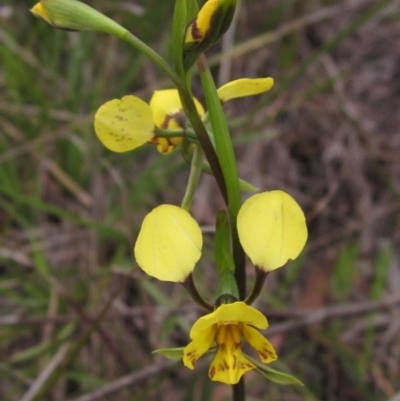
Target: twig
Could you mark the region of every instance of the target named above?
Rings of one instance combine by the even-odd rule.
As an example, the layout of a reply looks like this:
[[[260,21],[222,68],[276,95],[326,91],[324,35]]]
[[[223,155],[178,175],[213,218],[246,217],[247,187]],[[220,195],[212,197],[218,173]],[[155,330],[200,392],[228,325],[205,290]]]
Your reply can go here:
[[[284,310],[264,309],[263,312],[267,317],[286,318],[290,318],[295,319],[281,324],[276,324],[268,330],[271,332],[282,332],[279,330],[288,331],[292,330],[289,326],[296,322],[296,326],[301,319],[301,326],[313,324],[322,320],[326,320],[338,317],[346,317],[370,312],[378,309],[395,306],[400,300],[400,296],[395,296],[379,301],[354,303],[340,306],[331,306],[311,311],[294,309]],[[0,316],[0,326],[27,325],[40,325],[49,322],[59,324],[68,323],[76,320],[76,317],[72,315],[62,315],[51,317],[27,317],[15,315],[9,316]],[[129,308],[113,313],[111,313],[104,317],[103,321],[121,319],[129,317],[134,317],[143,316],[146,312],[141,308]],[[200,313],[202,309],[194,305],[169,309],[165,308],[155,308],[151,313],[161,313],[165,312],[165,314],[182,313],[198,311]],[[96,318],[93,316],[87,315],[86,317],[91,320]],[[289,328],[285,328],[286,324]]]
[[[90,326],[94,323],[96,318],[93,318],[80,308],[55,278],[50,276],[46,276],[45,278],[49,283],[51,287],[57,291],[57,292],[71,308],[79,317],[83,322]],[[96,330],[100,336],[104,343],[113,353],[121,365],[128,371],[130,370],[130,365],[126,358],[124,354],[119,347],[112,336],[98,324]]]
[[[84,396],[68,400],[69,401],[94,401],[102,398],[108,396],[112,395],[125,388],[132,385],[146,380],[163,373],[170,369],[181,361],[173,361],[169,360],[160,364],[155,364],[151,366],[145,368],[141,370],[125,376],[102,388]]]
[[[122,283],[109,297],[107,301],[100,311],[96,318],[91,321],[89,326],[75,343],[71,344],[64,354],[62,359],[58,365],[54,366],[54,369],[48,373],[45,380],[41,381],[41,387],[37,386],[36,392],[32,397],[32,401],[39,401],[43,400],[46,394],[50,391],[61,376],[76,358],[84,345],[88,340],[94,331],[98,330],[103,318],[109,310],[116,298],[126,286],[131,278],[128,275]]]
[[[299,312],[299,318],[297,319],[275,325],[268,329],[268,335],[291,331],[323,321],[339,317],[343,318],[360,314],[362,314],[384,308],[388,308],[400,303],[400,295],[396,295],[380,301],[375,301],[363,302],[338,306],[320,308],[312,312],[303,311]]]
[[[46,367],[45,367],[26,393],[25,394],[20,401],[31,401],[41,389],[52,373],[59,364],[63,361],[66,354],[70,347],[70,344],[67,343],[62,346],[57,352]]]
[[[15,314],[13,315],[0,316],[0,326],[29,325],[41,325],[47,323],[63,324],[73,322],[77,319],[76,315],[64,315],[40,317],[32,317]],[[112,313],[108,313],[103,319],[103,321],[121,319],[146,315],[147,312],[141,307],[135,307],[131,308],[127,307]],[[165,315],[190,313],[197,312],[199,315],[203,309],[195,305],[190,304],[185,306],[174,308],[156,307],[152,309],[152,314],[160,314]],[[271,313],[268,313],[269,316],[287,317],[288,316],[292,317],[298,314],[294,315],[292,311],[279,311],[271,310]],[[89,319],[93,320],[97,317],[90,315],[86,315]]]
[[[348,12],[359,7],[363,7],[369,3],[373,4],[372,1],[359,0],[354,2],[348,2],[349,4],[345,6],[341,4],[334,6],[322,8],[315,12],[307,14],[303,17],[297,19],[284,24],[274,31],[261,34],[239,44],[222,54],[210,57],[208,65],[213,66],[221,62],[225,59],[232,59],[240,57],[250,52],[258,49],[276,41],[285,36],[291,33],[299,30],[305,27],[334,17]]]

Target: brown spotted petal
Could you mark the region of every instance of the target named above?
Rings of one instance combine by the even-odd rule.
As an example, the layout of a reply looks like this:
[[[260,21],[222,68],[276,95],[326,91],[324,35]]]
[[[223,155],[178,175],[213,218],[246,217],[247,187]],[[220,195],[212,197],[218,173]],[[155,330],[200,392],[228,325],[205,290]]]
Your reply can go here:
[[[264,329],[268,326],[267,320],[262,313],[243,302],[235,302],[230,304],[222,304],[213,312],[202,317],[196,321],[191,330],[190,335],[192,341],[184,350],[183,362],[188,368],[193,369],[196,362],[215,342],[217,347],[217,351],[209,370],[209,376],[212,380],[235,385],[246,372],[257,367],[242,354],[241,343],[243,336],[259,354],[262,361],[266,363],[276,360],[276,354],[272,346],[254,327]]]
[[[114,152],[124,152],[132,150],[146,143],[154,138],[154,126],[152,112],[148,104],[135,96],[129,95],[119,99],[114,99],[103,104],[95,114],[94,128],[97,136],[104,146],[108,149]]]

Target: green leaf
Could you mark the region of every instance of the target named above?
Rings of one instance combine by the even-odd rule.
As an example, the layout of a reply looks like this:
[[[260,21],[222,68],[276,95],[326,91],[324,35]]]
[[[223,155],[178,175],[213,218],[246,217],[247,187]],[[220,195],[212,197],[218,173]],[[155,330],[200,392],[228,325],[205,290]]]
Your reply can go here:
[[[255,369],[263,376],[274,383],[287,385],[292,384],[296,384],[304,387],[304,384],[300,380],[293,376],[289,374],[281,372],[272,368],[267,365],[262,363],[247,355],[246,354],[246,358],[250,360],[254,364],[258,367]]]
[[[180,77],[184,78],[185,73],[183,67],[183,46],[185,34],[187,23],[187,0],[176,0],[175,4],[173,21],[172,34],[172,50],[175,70]]]
[[[67,341],[76,329],[76,323],[69,323],[61,329],[59,333],[48,343],[44,342],[38,344],[23,350],[16,353],[9,359],[12,364],[25,363],[40,356],[50,352],[54,348]]]
[[[173,359],[171,360],[183,358],[183,351],[185,347],[178,347],[176,348],[164,348],[153,350],[152,353],[160,354],[169,359]]]
[[[301,386],[305,386],[304,385],[300,380],[293,376],[289,374],[278,371],[267,366],[262,367],[264,368],[257,367],[258,372],[269,380],[275,383],[280,384],[288,385],[291,384],[296,384]]]
[[[239,178],[239,180],[240,190],[246,192],[258,192],[259,190],[259,188],[258,188],[244,180]]]
[[[214,135],[216,150],[226,184],[228,194],[229,206],[229,216],[233,225],[236,220],[236,216],[241,205],[240,191],[236,161],[232,143],[224,112],[215,86],[214,80],[209,69],[205,57],[199,65],[199,71],[212,129]]]
[[[186,0],[187,8],[187,25],[195,18],[199,11],[199,7],[197,1],[195,0]]]

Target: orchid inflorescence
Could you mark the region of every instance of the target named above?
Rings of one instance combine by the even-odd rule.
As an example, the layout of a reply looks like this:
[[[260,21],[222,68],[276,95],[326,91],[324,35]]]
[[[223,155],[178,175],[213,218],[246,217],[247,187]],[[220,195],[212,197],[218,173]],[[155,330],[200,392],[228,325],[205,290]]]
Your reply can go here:
[[[147,143],[154,144],[160,154],[168,154],[178,147],[190,167],[190,177],[181,206],[165,204],[157,207],[145,217],[134,247],[136,262],[145,273],[160,280],[182,283],[189,293],[208,313],[197,320],[190,331],[191,342],[180,352],[185,367],[193,369],[197,360],[211,349],[215,354],[209,370],[209,377],[213,380],[229,384],[237,384],[245,372],[253,369],[269,371],[265,365],[277,359],[273,345],[258,332],[268,327],[268,322],[264,315],[251,305],[258,296],[267,274],[299,256],[307,240],[307,230],[304,213],[292,197],[279,189],[251,195],[242,205],[240,189],[255,190],[251,185],[239,179],[232,144],[223,109],[223,103],[239,97],[258,95],[271,89],[274,82],[272,78],[238,79],[216,89],[203,52],[219,41],[230,25],[235,11],[236,0],[208,0],[199,11],[196,0],[176,0],[173,24],[173,68],[155,52],[124,28],[85,4],[74,0],[41,0],[31,11],[56,28],[75,31],[88,30],[103,32],[114,35],[126,41],[152,59],[171,79],[176,88],[156,90],[148,103],[130,94],[108,101],[99,108],[94,117],[94,129],[98,138],[107,149],[114,152],[129,152]],[[214,175],[227,208],[217,213],[215,241],[215,262],[219,281],[215,302],[209,303],[197,291],[192,273],[201,256],[203,239],[201,228],[189,212],[198,181],[203,171]],[[191,78],[193,67],[197,61],[207,109],[192,95]],[[247,295],[245,283],[246,274],[244,252],[256,268],[256,281],[253,289]],[[242,338],[259,354],[262,364],[244,354],[241,347]]]

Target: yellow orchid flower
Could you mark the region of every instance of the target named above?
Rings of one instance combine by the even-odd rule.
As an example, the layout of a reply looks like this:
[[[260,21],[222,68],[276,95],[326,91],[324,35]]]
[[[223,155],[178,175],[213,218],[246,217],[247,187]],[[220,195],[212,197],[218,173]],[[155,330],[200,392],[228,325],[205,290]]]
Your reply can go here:
[[[217,351],[209,370],[209,376],[213,380],[229,384],[236,384],[245,372],[257,367],[242,354],[241,343],[243,338],[257,351],[263,363],[273,362],[277,357],[272,345],[255,329],[266,329],[268,325],[267,320],[260,312],[242,302],[235,302],[228,304],[222,304],[213,312],[198,319],[194,324],[190,333],[191,342],[184,348],[183,364],[192,370],[196,362],[216,342]],[[282,266],[290,259],[296,258],[304,246],[307,238],[307,231],[304,214],[294,199],[282,191],[276,190],[258,194],[251,197],[242,205],[238,215],[238,226],[239,238],[245,252],[257,267],[267,272]],[[200,256],[202,245],[202,237],[200,228],[188,212],[178,207],[170,205],[162,205],[155,209],[145,218],[134,249],[136,259],[139,266],[148,274],[161,280],[184,283],[191,274]]]
[[[163,154],[168,154],[177,146],[181,145],[187,122],[183,110],[178,91],[174,89],[154,91],[149,104],[132,95],[125,96],[120,99],[114,99],[103,104],[95,114],[94,127],[97,136],[105,147],[114,152],[126,152],[137,148],[147,143],[153,143],[157,145],[157,150]],[[241,79],[227,83],[218,89],[218,95],[222,102],[245,96],[257,95],[270,89],[273,85],[273,78]],[[182,130],[182,135],[170,138],[156,137],[156,127],[168,130]],[[194,102],[198,113],[202,118],[205,114],[205,110],[199,101],[194,97]]]
[[[186,126],[186,117],[183,111],[178,91],[175,89],[163,90],[155,91],[150,101],[150,107],[153,113],[153,119],[154,123],[157,127],[170,130],[179,129],[184,129]],[[181,145],[184,137],[175,137],[171,138],[158,138],[157,145],[157,150],[161,153],[165,154],[169,153],[177,146]],[[200,102],[194,97],[194,102],[198,113],[202,118],[205,113],[204,109]]]
[[[212,380],[230,384],[236,384],[244,373],[257,367],[242,354],[241,343],[243,337],[258,353],[263,363],[270,363],[278,358],[272,344],[260,334],[255,328],[265,330],[268,326],[267,320],[262,313],[243,302],[235,302],[230,304],[222,304],[215,311],[200,318],[194,324],[190,332],[191,343],[186,346],[184,350],[183,362],[186,367],[193,369],[196,362],[216,342],[217,351],[209,369],[209,376]]]
[[[174,89],[155,91],[151,99],[149,105],[139,98],[132,95],[127,95],[120,99],[114,99],[103,104],[98,110],[95,115],[94,126],[96,134],[99,139],[106,148],[115,152],[126,152],[137,148],[147,143],[155,143],[159,152],[164,154],[168,154],[177,146],[181,144],[183,137],[179,136],[171,138],[165,138],[157,137],[155,127],[171,130],[176,129],[184,129],[186,125],[186,118],[182,111],[182,106],[179,97],[178,91]],[[197,110],[200,116],[204,116],[204,109],[198,100],[194,99]]]

